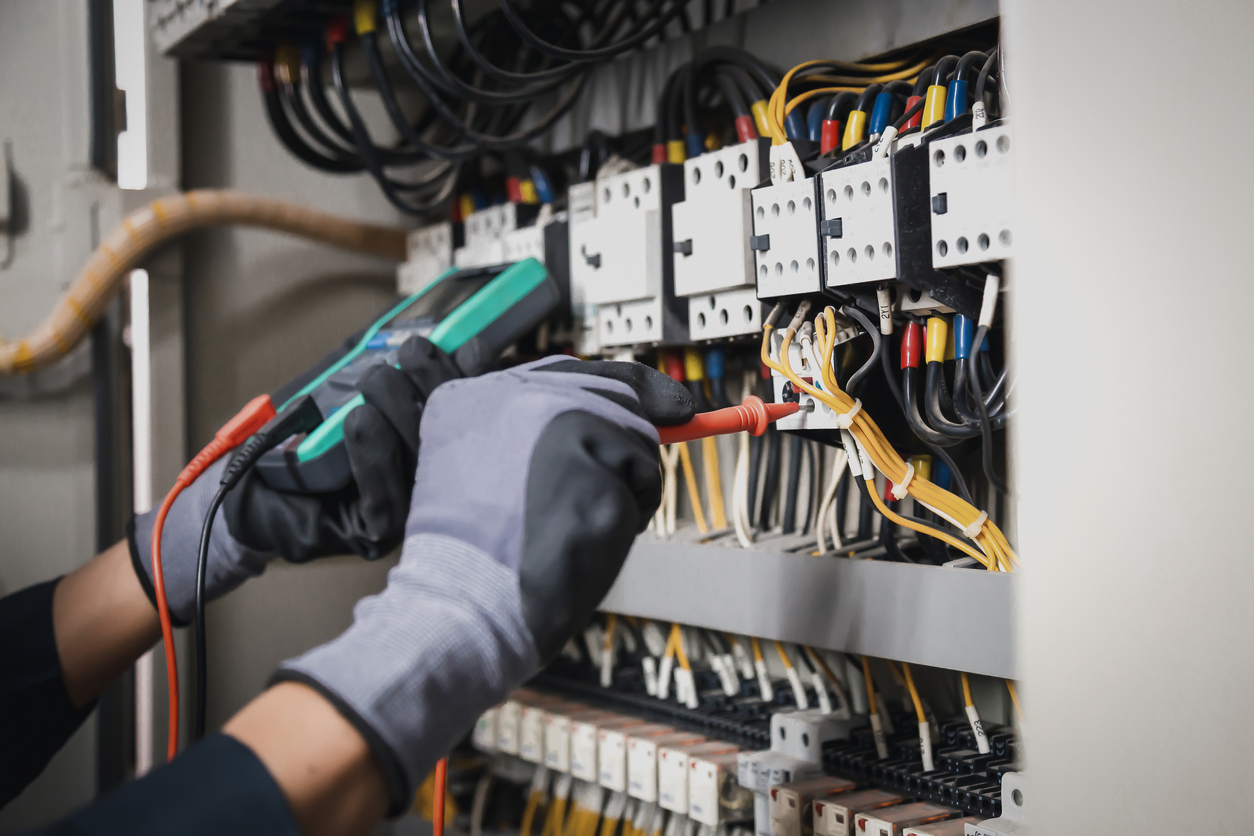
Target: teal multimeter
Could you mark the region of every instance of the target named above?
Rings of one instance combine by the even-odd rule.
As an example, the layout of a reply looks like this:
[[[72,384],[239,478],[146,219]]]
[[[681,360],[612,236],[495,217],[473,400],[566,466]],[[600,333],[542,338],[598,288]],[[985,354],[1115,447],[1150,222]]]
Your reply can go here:
[[[346,486],[353,477],[343,441],[343,423],[349,413],[364,402],[355,384],[370,366],[395,362],[400,346],[412,336],[423,336],[451,356],[462,371],[471,376],[485,371],[501,352],[547,318],[559,306],[561,295],[558,284],[535,258],[530,258],[513,264],[462,270],[450,269],[388,311],[365,331],[358,344],[279,407],[280,412],[295,399],[310,394],[325,418],[311,433],[294,436],[261,457],[255,466],[260,477],[273,489],[306,493],[332,492]]]

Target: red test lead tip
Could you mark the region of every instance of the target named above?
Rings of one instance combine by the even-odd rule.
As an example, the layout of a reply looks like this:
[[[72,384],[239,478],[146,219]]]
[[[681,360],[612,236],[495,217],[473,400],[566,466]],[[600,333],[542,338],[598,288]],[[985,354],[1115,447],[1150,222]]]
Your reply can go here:
[[[741,405],[698,414],[686,424],[666,427],[657,427],[661,444],[668,444],[689,441],[725,434],[747,431],[756,436],[762,435],[770,423],[799,411],[799,403],[766,403],[756,396],[748,396]]]

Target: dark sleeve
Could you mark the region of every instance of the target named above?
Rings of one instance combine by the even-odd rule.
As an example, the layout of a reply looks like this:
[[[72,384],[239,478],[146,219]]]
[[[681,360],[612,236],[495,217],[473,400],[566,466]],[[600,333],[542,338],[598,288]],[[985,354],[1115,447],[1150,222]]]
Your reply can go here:
[[[275,780],[248,747],[228,736],[217,733],[141,779],[128,784],[53,825],[31,832],[28,836],[142,836],[149,834],[196,836],[230,834],[237,836],[301,836]]]
[[[94,701],[83,708],[75,708],[65,690],[53,631],[52,602],[58,579],[25,589],[0,599],[0,766],[0,809],[17,796],[35,778],[94,708]]]

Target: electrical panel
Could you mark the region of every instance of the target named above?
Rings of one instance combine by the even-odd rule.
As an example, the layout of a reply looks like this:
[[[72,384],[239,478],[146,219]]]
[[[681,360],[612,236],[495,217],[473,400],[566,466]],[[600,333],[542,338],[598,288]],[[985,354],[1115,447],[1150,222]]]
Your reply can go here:
[[[933,263],[936,268],[955,267],[1005,259],[1013,255],[1014,243],[1012,161],[1012,140],[1009,128],[1004,122],[974,132],[936,140],[929,144],[929,170]]]

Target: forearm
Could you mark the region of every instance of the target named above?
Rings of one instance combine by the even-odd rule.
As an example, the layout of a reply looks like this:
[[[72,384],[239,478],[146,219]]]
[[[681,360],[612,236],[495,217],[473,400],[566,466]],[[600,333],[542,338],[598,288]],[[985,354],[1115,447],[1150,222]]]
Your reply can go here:
[[[253,700],[225,725],[224,733],[240,741],[258,757],[278,785],[298,825],[307,836],[364,833],[383,818],[388,808],[388,791],[383,772],[363,737],[331,704],[313,690],[296,682],[278,683]]]
[[[53,625],[65,689],[74,705],[80,707],[95,699],[114,679],[128,668],[161,637],[156,610],[146,595],[133,569],[127,543],[123,540],[61,580],[53,596]]]

